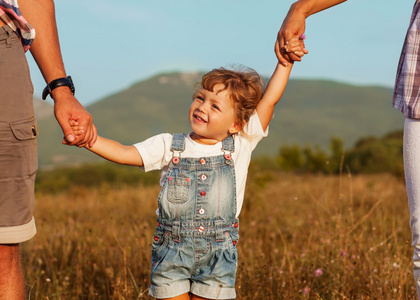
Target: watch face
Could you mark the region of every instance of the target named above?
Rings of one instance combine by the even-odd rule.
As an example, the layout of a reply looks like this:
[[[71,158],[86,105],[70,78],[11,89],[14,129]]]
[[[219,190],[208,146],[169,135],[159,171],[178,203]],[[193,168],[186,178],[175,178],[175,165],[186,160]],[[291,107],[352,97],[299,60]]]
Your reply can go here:
[[[75,89],[71,76],[67,76],[68,81],[69,79],[70,84],[69,86],[74,96],[75,90]]]

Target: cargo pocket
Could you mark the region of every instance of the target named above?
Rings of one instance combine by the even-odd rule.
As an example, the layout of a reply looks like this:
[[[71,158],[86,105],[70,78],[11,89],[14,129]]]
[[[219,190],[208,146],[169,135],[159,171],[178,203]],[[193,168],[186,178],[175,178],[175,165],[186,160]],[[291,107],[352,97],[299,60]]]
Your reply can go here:
[[[12,122],[10,123],[10,127],[12,132],[15,139],[11,146],[12,146],[11,150],[15,152],[11,157],[12,163],[18,163],[17,161],[13,162],[13,160],[18,160],[21,165],[21,174],[17,174],[16,173],[17,177],[26,178],[30,179],[35,180],[36,172],[38,168],[37,145],[37,138],[39,131],[36,121],[34,117],[30,118],[30,119]]]

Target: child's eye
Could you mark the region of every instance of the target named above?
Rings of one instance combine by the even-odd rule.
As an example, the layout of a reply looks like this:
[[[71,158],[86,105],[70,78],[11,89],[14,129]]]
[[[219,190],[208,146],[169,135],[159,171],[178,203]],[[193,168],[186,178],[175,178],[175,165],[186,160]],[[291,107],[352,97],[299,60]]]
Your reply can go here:
[[[204,100],[202,96],[197,96],[195,99],[202,102]]]
[[[215,107],[215,109],[220,111],[220,109],[217,105],[214,104],[212,105],[214,109]]]

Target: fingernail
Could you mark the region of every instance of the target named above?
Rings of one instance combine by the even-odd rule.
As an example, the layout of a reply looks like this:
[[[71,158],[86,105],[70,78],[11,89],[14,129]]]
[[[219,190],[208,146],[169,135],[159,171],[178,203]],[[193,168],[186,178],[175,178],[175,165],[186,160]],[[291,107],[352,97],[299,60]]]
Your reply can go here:
[[[75,138],[73,135],[69,135],[68,134],[67,139],[69,142],[73,142],[75,139]]]

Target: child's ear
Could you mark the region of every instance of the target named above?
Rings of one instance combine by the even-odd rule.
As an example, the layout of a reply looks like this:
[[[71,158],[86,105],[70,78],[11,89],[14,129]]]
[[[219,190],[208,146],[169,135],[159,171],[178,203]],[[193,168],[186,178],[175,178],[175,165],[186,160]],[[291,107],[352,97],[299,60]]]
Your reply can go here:
[[[230,129],[229,128],[229,133],[232,134],[234,134],[242,130],[242,129],[244,125],[244,124],[239,123],[235,123],[235,125],[234,123]]]

